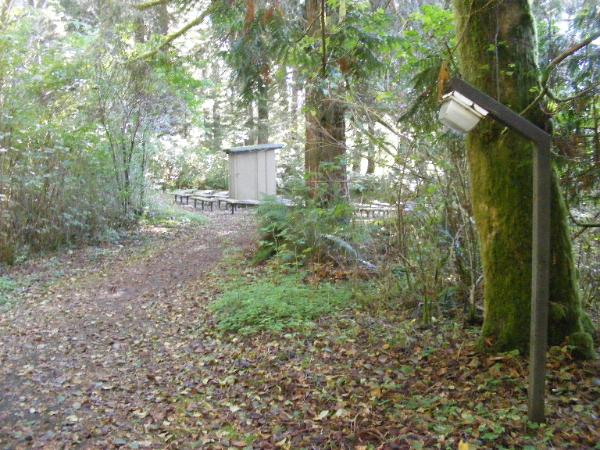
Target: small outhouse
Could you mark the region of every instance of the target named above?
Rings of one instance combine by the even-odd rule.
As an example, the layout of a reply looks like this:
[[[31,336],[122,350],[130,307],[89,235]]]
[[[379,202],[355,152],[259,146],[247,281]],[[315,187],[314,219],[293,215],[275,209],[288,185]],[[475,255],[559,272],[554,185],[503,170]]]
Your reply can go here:
[[[229,193],[231,198],[242,200],[260,200],[265,196],[276,195],[276,165],[275,150],[280,149],[285,145],[281,144],[260,144],[248,146],[236,147],[225,150],[229,157]]]

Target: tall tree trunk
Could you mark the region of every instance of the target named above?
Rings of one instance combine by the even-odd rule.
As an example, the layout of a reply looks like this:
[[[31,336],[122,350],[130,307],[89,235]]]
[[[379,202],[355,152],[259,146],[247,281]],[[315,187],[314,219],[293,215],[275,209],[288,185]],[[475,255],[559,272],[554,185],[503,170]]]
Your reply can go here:
[[[256,144],[256,131],[254,117],[254,113],[253,102],[249,102],[246,108],[246,116],[245,127],[247,131],[247,137],[245,141],[245,145],[252,145]]]
[[[536,150],[532,142],[490,120],[484,120],[467,138],[468,158],[471,175],[473,209],[480,240],[484,277],[484,299],[485,307],[483,331],[483,339],[492,349],[500,351],[515,349],[527,352],[529,339],[531,280],[532,212],[532,154]],[[462,73],[468,82],[517,111],[523,110],[535,97],[531,89],[537,86],[539,71],[536,59],[537,40],[529,2],[525,0],[454,0],[459,37],[459,53]],[[555,173],[552,184],[551,267],[549,344],[560,344],[566,337],[588,357],[592,354],[591,336],[583,331],[589,321],[581,309],[565,206]],[[540,111],[532,111],[528,115],[529,119],[543,127],[544,119]]]
[[[307,88],[306,101],[306,131],[305,154],[305,169],[309,186],[314,195],[318,187],[324,187],[325,192],[322,198],[326,201],[345,195],[347,191],[346,172],[344,157],[346,152],[345,137],[345,106],[331,95],[325,95],[316,87],[312,86]],[[325,0],[306,0],[306,15],[309,28],[308,33],[321,40],[322,55],[322,64],[321,77],[326,77],[327,55],[323,39],[325,32]]]
[[[257,103],[258,116],[257,137],[257,143],[262,144],[267,143],[269,138],[269,127],[268,120],[269,122],[268,97],[268,85],[264,83],[260,85],[258,94]]]
[[[344,107],[337,101],[326,96],[316,90],[308,92],[307,99],[308,110],[306,117],[305,169],[309,177],[308,182],[313,191],[320,188],[325,190],[323,198],[328,200],[345,195],[347,191],[346,174],[346,168],[343,159],[346,153]]]
[[[212,149],[217,151],[221,149],[223,133],[221,127],[221,117],[220,86],[220,79],[221,75],[218,63],[214,62],[212,66],[212,79],[214,87],[212,98],[213,102],[212,107],[211,136],[211,145]]]
[[[369,135],[367,151],[367,165],[366,174],[374,174],[375,170],[375,146],[373,141],[375,134],[375,129],[373,121],[369,117],[368,128],[368,133]]]
[[[299,78],[297,69],[293,69],[292,74],[291,94],[290,101],[291,131],[291,139],[294,140],[298,137],[299,120],[298,108],[299,92]]]
[[[164,36],[168,34],[169,29],[170,17],[169,12],[167,7],[167,3],[164,3],[157,6],[157,24],[158,32]]]
[[[593,156],[594,154],[593,162],[595,166],[600,166],[600,119],[598,115],[597,102],[594,98],[592,101],[592,114],[594,127],[593,136],[593,145],[594,151]]]
[[[356,136],[355,138],[356,140],[352,149],[351,154],[351,171],[354,173],[360,173],[361,164],[362,160],[362,154],[361,150],[363,145],[363,141],[360,137]]]

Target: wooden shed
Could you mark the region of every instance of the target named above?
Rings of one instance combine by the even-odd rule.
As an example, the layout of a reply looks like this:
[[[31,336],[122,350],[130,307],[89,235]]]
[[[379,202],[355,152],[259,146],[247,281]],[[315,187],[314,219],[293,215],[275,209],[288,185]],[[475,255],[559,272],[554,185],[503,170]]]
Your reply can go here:
[[[235,147],[225,150],[229,157],[229,189],[230,197],[242,200],[260,200],[265,196],[276,195],[276,165],[275,150],[280,149],[285,145],[281,144],[260,144],[249,146]]]

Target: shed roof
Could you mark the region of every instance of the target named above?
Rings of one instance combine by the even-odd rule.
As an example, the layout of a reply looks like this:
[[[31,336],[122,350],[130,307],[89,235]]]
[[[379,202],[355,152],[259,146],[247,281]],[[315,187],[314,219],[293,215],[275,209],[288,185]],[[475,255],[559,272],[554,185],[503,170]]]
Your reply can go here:
[[[265,151],[274,150],[280,149],[284,147],[284,144],[257,144],[259,145],[254,145],[235,147],[223,150],[228,154],[232,154],[251,152]]]

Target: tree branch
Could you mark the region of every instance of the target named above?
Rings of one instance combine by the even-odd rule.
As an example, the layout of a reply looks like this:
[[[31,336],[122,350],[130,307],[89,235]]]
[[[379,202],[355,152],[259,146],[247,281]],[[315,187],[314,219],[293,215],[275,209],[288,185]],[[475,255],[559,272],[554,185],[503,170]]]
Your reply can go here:
[[[552,70],[568,57],[591,43],[591,42],[600,37],[600,30],[587,38],[569,48],[552,60],[549,64],[544,70],[544,74],[541,82],[547,82],[550,75],[550,71]]]
[[[214,7],[210,6],[199,16],[189,22],[180,29],[170,34],[166,35],[162,43],[157,47],[133,59],[136,60],[147,59],[152,57],[159,51],[163,49],[176,39],[181,36],[187,32],[192,28],[197,26],[201,24],[208,15],[213,12]]]
[[[170,0],[150,0],[143,3],[136,5],[135,4],[135,8],[141,11],[155,7],[164,4],[169,3],[172,1]]]
[[[600,86],[600,81],[586,88],[570,97],[562,98],[557,97],[556,95],[549,90],[546,91],[549,97],[554,101],[558,103],[566,103],[575,100],[588,94],[592,92]]]
[[[596,39],[600,37],[600,31],[591,35],[587,38],[569,48],[553,59],[543,71],[542,79],[540,83],[541,89],[540,93],[536,97],[524,110],[519,113],[523,115],[531,109],[536,104],[541,100],[541,98],[549,92],[548,83],[552,70],[555,68],[567,58],[588,45]]]
[[[400,116],[396,121],[396,125],[403,121],[409,118],[416,113],[417,109],[421,105],[423,100],[427,98],[433,91],[434,85],[431,85],[421,92],[412,103]]]
[[[11,8],[13,4],[13,0],[4,0],[0,8],[0,26],[4,25],[8,17]]]

